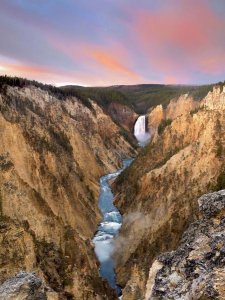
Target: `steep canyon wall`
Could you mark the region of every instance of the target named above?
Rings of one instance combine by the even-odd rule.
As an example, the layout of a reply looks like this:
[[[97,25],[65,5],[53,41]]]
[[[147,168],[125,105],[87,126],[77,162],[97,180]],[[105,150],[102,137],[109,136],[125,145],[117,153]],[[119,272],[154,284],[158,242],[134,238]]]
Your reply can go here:
[[[224,92],[219,88],[215,88],[197,105],[191,105],[192,101],[188,100],[186,94],[177,101],[188,103],[184,111],[180,108],[172,109],[174,102],[167,107],[166,114],[172,118],[172,123],[167,125],[160,133],[156,133],[151,143],[139,153],[138,157],[133,163],[117,180],[114,186],[116,193],[116,204],[124,215],[124,222],[117,243],[118,247],[115,256],[117,263],[118,280],[123,288],[123,300],[144,299],[146,290],[146,285],[150,267],[156,256],[165,251],[174,249],[178,244],[183,232],[190,222],[198,218],[199,214],[197,202],[197,198],[208,191],[220,188],[220,183],[223,177],[225,160],[224,155],[225,139],[224,135],[225,125]],[[156,108],[161,116],[165,117],[165,113],[162,109]]]
[[[0,277],[0,283],[22,270],[29,272],[34,271],[49,287],[59,299],[108,299],[114,299],[115,295],[108,285],[99,278],[98,269],[98,264],[95,257],[91,240],[100,218],[100,214],[98,209],[99,177],[118,168],[122,158],[134,155],[135,151],[120,133],[120,129],[112,120],[97,104],[91,101],[89,107],[85,106],[79,99],[72,97],[61,100],[42,89],[31,86],[22,88],[9,86],[5,86],[0,95],[0,130],[1,134],[0,153]]]

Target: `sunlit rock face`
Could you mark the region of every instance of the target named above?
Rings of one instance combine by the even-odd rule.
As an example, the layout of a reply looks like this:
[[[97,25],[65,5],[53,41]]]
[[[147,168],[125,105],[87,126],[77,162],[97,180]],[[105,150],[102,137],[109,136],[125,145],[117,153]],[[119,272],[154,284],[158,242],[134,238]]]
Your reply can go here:
[[[139,116],[134,126],[134,135],[141,146],[145,145],[150,139],[150,134],[147,129],[146,122],[146,117],[144,114],[143,116]]]
[[[117,179],[115,183],[116,196],[115,203],[123,215],[123,221],[117,241],[118,249],[116,253],[117,265],[117,276],[119,284],[123,287],[123,299],[135,300],[144,298],[149,270],[154,260],[159,254],[176,248],[182,235],[188,224],[199,216],[197,200],[199,196],[216,188],[223,177],[225,158],[224,154],[225,140],[225,109],[216,109],[217,105],[211,103],[219,101],[222,108],[224,103],[222,91],[217,92],[213,98],[211,93],[202,101],[198,109],[178,116],[173,120],[171,124],[165,127],[140,154],[131,166],[126,171],[126,179],[122,176]],[[201,104],[210,97],[206,106]],[[154,265],[155,270],[160,266]]]
[[[201,104],[207,109],[212,110],[216,110],[214,109],[220,110],[220,109],[224,110],[225,108],[225,86],[222,88],[216,86],[216,87],[213,88],[213,91],[208,93],[208,94],[202,102]]]
[[[170,102],[165,110],[165,114],[167,119],[172,119],[172,120],[180,116],[187,114],[191,111],[199,107],[200,103],[199,101],[194,101],[192,97],[187,94],[183,94],[185,95],[181,95],[178,99],[174,99],[170,101]]]
[[[158,127],[163,120],[169,119],[173,120],[178,117],[187,114],[196,109],[200,106],[201,102],[197,101],[194,101],[192,97],[187,94],[183,95],[182,95],[176,99],[171,99],[171,100],[166,108],[165,107],[164,109],[162,105],[159,105],[153,108],[148,112],[147,116],[148,120],[147,125],[148,123],[148,129],[151,133],[153,138],[156,133],[157,136],[157,131]]]
[[[102,297],[108,299],[114,299],[115,294],[99,276],[98,265],[91,240],[101,217],[98,207],[99,177],[107,172],[113,172],[121,166],[121,158],[132,155],[133,149],[120,133],[120,129],[112,120],[95,102],[91,101],[88,107],[75,97],[68,97],[62,101],[48,92],[33,86],[21,88],[9,86],[5,86],[0,95],[0,131],[1,135],[0,152],[0,253],[3,260],[0,266],[0,283],[15,275],[20,269],[28,272],[37,271],[38,275],[46,280],[46,284],[59,294],[59,299],[64,299],[68,296],[78,299],[98,299]]]
[[[157,134],[157,129],[162,120],[165,118],[165,113],[163,108],[162,105],[158,105],[152,109],[148,114],[147,116],[148,120],[148,129],[152,134],[153,136],[156,132]]]

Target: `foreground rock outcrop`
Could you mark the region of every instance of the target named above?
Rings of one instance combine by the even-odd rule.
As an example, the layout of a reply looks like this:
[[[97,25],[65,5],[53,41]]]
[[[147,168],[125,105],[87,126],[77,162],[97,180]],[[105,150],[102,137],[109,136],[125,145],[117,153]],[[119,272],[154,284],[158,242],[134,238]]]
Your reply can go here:
[[[0,283],[14,276],[21,270],[28,272],[35,271],[38,277],[58,295],[59,299],[115,299],[115,293],[99,277],[98,264],[94,254],[92,239],[100,218],[98,206],[99,178],[103,174],[117,169],[121,163],[121,158],[134,155],[134,150],[121,134],[120,129],[112,120],[96,103],[90,100],[85,103],[74,97],[65,97],[61,99],[55,94],[37,87],[27,85],[20,87],[5,85],[1,87],[0,100],[0,130],[1,134],[0,153]]]
[[[35,273],[29,273],[21,271],[12,278],[5,281],[0,287],[0,300],[55,300],[59,300],[57,293],[47,286],[45,284],[42,279],[38,277]]]
[[[150,268],[155,258],[161,253],[176,249],[183,233],[189,224],[198,218],[199,212],[197,201],[198,197],[210,191],[222,189],[225,184],[225,158],[224,154],[225,140],[225,111],[220,103],[224,101],[224,92],[216,87],[213,92],[209,94],[211,101],[217,100],[215,104],[210,105],[210,101],[200,103],[199,108],[176,117],[171,123],[167,123],[147,147],[143,149],[129,168],[119,176],[114,185],[116,193],[116,204],[124,215],[124,221],[117,242],[117,247],[115,253],[115,258],[117,262],[117,276],[119,283],[123,288],[123,300],[137,300],[145,298],[146,286]]]
[[[201,215],[201,219],[191,224],[183,236],[180,244],[177,250],[160,255],[154,262],[149,272],[145,300],[150,300],[171,299],[175,300],[186,299],[225,299],[225,207],[225,190],[204,195],[198,199],[199,208]]]

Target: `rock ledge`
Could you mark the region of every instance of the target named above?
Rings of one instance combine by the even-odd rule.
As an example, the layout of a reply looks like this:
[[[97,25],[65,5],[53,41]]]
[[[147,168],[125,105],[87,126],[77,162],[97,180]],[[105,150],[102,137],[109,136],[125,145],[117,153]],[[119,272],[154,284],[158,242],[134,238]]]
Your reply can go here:
[[[181,243],[177,250],[160,255],[153,264],[150,270],[145,299],[147,300],[151,299],[155,300],[162,299],[186,300],[191,299],[225,299],[225,208],[225,189],[221,191],[203,195],[198,201],[200,211],[202,215],[201,219],[191,224],[188,229],[184,234],[182,238]],[[152,269],[157,263],[158,267],[157,272],[153,272]]]

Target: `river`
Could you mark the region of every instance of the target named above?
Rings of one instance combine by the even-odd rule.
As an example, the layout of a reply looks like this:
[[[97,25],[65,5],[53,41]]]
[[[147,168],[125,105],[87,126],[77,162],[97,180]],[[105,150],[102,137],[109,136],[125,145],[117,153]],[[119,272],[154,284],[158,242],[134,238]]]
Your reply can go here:
[[[113,203],[114,196],[111,189],[109,182],[111,179],[115,178],[126,168],[130,165],[133,159],[127,159],[123,161],[123,168],[114,173],[111,173],[100,178],[100,186],[99,207],[103,217],[102,221],[99,225],[96,233],[93,239],[95,246],[95,252],[98,259],[100,263],[100,274],[102,278],[107,280],[110,286],[115,289],[119,297],[121,294],[121,289],[116,283],[116,278],[114,268],[114,262],[112,256],[114,248],[114,238],[117,234],[122,224],[122,217],[119,211]]]

